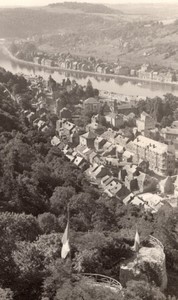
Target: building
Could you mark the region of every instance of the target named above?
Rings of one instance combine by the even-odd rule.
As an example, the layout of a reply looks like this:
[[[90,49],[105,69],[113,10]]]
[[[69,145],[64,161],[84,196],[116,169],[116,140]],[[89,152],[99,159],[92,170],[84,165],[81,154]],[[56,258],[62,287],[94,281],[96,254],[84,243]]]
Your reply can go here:
[[[151,192],[155,191],[158,183],[158,180],[153,177],[152,177],[147,174],[140,172],[140,174],[136,177],[138,185],[138,188],[141,193]]]
[[[159,182],[159,186],[161,193],[166,194],[173,194],[174,192],[174,185],[171,177],[169,176]]]
[[[169,141],[174,142],[175,139],[178,139],[178,128],[167,127],[162,129],[160,134],[164,139],[166,141],[171,142]]]
[[[84,113],[85,112],[98,113],[101,107],[101,104],[98,99],[91,97],[87,99],[83,102]]]
[[[90,131],[80,136],[80,145],[85,146],[89,148],[94,148],[94,141],[96,137],[96,135],[92,132]]]
[[[123,203],[126,205],[130,204],[138,206],[142,206],[146,211],[150,211],[153,213],[157,213],[160,208],[164,205],[164,202],[162,197],[156,194],[150,193],[145,193],[138,195],[133,194],[135,193],[130,193],[123,201]]]
[[[34,56],[33,61],[35,64],[40,64],[41,62],[41,58],[39,57],[35,57]]]
[[[67,119],[68,120],[72,118],[72,113],[69,109],[64,107],[64,108],[61,109],[59,113],[60,120],[61,119]]]
[[[130,71],[129,67],[125,66],[120,66],[116,67],[114,71],[116,75],[121,75],[126,76],[130,75]]]
[[[96,122],[92,121],[91,123],[86,126],[86,131],[91,131],[96,134],[100,134],[99,135],[103,133],[104,132],[106,128],[100,124]]]
[[[137,164],[138,164],[140,160],[144,160],[149,162],[149,169],[162,176],[170,175],[174,173],[175,167],[175,149],[173,145],[169,145],[161,143],[140,135],[135,140],[131,142],[126,145],[126,149],[127,149],[133,153],[133,162]]]
[[[76,128],[75,124],[72,123],[68,121],[64,120],[57,120],[56,125],[56,130],[59,136],[60,137],[67,138],[69,141],[71,136],[75,131],[75,126]]]
[[[153,118],[148,114],[146,112],[142,112],[141,115],[140,119],[136,120],[136,123],[138,131],[139,132],[143,135],[146,136],[148,136],[149,132],[149,130],[151,130],[155,128],[155,122]]]
[[[104,138],[97,136],[94,142],[94,146],[96,150],[97,151],[98,151],[102,150],[104,145],[106,142],[106,140]]]
[[[106,122],[113,126],[114,127],[118,129],[122,126],[124,125],[124,120],[123,115],[119,114],[113,112],[112,114],[112,112],[110,113],[109,114],[105,116]]]
[[[130,103],[127,103],[123,104],[117,105],[117,112],[120,114],[128,115],[129,114],[132,112],[134,112],[134,108]]]

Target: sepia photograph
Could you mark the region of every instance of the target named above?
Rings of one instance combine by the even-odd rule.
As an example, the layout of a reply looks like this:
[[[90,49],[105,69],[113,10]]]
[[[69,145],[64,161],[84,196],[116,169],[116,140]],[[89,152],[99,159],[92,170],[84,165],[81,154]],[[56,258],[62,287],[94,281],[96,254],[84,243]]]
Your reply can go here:
[[[0,300],[178,300],[178,0],[0,0]]]

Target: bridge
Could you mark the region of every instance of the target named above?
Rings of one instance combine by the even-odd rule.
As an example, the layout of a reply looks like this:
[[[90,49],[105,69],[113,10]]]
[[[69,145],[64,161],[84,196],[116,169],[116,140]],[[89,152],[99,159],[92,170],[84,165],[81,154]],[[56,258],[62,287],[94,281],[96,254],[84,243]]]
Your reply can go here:
[[[110,277],[104,275],[91,273],[82,273],[83,276],[89,278],[89,279],[93,279],[96,283],[103,284],[107,287],[115,289],[115,291],[119,291],[118,292],[122,290],[122,285],[116,280]]]

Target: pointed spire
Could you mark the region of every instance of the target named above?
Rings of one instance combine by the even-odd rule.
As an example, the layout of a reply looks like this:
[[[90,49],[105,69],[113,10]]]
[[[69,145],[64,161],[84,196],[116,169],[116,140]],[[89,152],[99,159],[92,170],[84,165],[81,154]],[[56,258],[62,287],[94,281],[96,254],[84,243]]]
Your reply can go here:
[[[132,249],[134,252],[138,252],[139,251],[140,243],[140,239],[137,227],[136,226],[136,230],[134,244],[132,248]]]
[[[69,253],[70,251],[69,236],[69,204],[68,206],[68,218],[67,225],[65,229],[64,233],[61,240],[62,244],[61,254],[61,258],[65,259]]]

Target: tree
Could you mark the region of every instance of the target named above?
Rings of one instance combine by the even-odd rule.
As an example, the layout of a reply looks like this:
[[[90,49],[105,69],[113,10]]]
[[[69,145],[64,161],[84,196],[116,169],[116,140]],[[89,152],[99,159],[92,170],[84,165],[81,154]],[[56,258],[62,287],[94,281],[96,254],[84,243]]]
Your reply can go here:
[[[50,197],[50,202],[51,210],[55,215],[59,215],[66,214],[67,210],[67,206],[69,202],[71,197],[75,194],[75,192],[74,188],[70,187],[56,187],[51,198]]]
[[[88,80],[85,93],[86,98],[94,97],[95,95],[91,80]]]
[[[1,213],[0,216],[0,229],[5,232],[4,233],[3,238],[7,237],[10,238],[14,241],[34,241],[41,232],[40,228],[37,221],[35,217],[31,215],[21,214],[10,213],[6,212],[7,213]]]
[[[38,215],[38,222],[40,227],[42,231],[42,232],[47,234],[57,230],[59,226],[58,221],[55,215],[48,212],[44,213],[40,215]]]
[[[163,293],[159,290],[159,288],[153,286],[147,282],[143,281],[137,281],[131,280],[133,281],[128,281],[127,286],[127,287],[124,291],[124,300],[133,300],[131,299],[138,300],[143,300],[141,299],[150,300],[156,299],[159,300],[166,300],[166,298]]]
[[[0,299],[5,300],[13,300],[13,292],[9,289],[4,289],[0,288]]]
[[[98,284],[93,280],[84,278],[80,280],[72,284],[73,283],[64,283],[61,288],[58,289],[56,293],[55,300],[106,300],[104,299],[111,300],[123,300],[123,297],[121,293],[115,291],[103,284]]]

